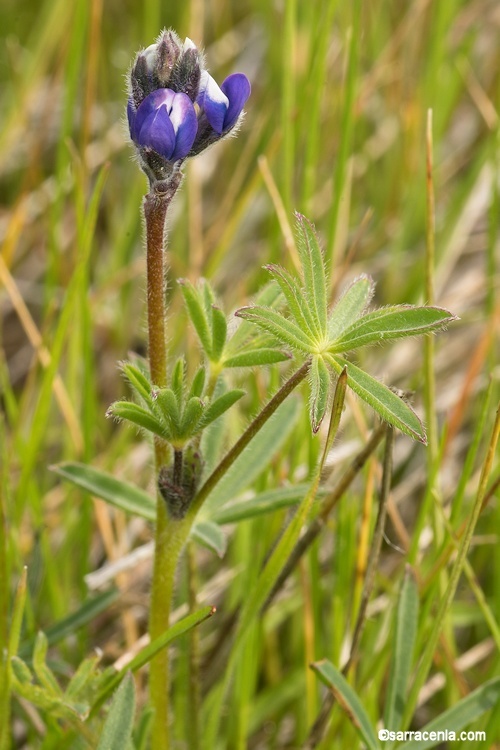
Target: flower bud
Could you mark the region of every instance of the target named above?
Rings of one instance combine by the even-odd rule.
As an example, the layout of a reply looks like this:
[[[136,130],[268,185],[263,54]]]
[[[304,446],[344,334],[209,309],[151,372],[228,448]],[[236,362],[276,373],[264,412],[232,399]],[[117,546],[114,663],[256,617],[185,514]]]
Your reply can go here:
[[[131,139],[137,147],[140,164],[152,183],[167,180],[178,171],[185,158],[196,155],[231,131],[238,123],[245,103],[250,95],[250,84],[245,75],[238,73],[231,75],[219,86],[204,67],[202,56],[194,43],[188,37],[183,44],[173,30],[163,31],[155,44],[138,53],[131,69],[127,113]]]

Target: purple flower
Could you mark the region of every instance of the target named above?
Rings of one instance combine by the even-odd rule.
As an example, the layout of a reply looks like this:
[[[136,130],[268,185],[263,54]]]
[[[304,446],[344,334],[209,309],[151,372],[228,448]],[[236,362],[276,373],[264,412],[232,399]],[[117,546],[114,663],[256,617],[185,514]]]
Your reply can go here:
[[[184,93],[175,93],[167,88],[159,88],[148,95],[141,103],[136,111],[130,99],[128,103],[127,112],[131,138],[138,147],[152,149],[169,162],[174,162],[187,156],[194,142],[197,131],[197,116],[193,105],[189,97]]]
[[[233,74],[226,78],[220,87],[205,69],[201,72],[200,87],[196,102],[200,107],[214,131],[220,136],[230,130],[237,122],[241,114],[243,107],[250,95],[251,88],[248,79],[244,74],[238,73]]]
[[[244,105],[250,94],[250,84],[245,74],[237,73],[226,78],[220,87],[204,68],[203,57],[193,42],[187,37],[183,44],[174,31],[168,30],[161,34],[156,43],[138,53],[130,71],[127,112],[131,138],[137,148],[140,164],[151,182],[168,180],[179,171],[185,158],[195,156],[226,135],[238,124]]]

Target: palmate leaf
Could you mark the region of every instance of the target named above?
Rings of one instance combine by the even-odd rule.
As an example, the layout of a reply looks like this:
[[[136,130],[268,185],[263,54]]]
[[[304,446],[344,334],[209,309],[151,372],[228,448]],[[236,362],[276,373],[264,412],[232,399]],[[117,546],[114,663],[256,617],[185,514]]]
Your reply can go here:
[[[371,277],[363,274],[352,282],[343,293],[333,308],[329,316],[328,323],[328,335],[331,340],[339,338],[347,328],[351,326],[354,321],[361,316],[368,305],[374,293],[374,283]]]
[[[348,385],[356,394],[373,408],[383,419],[409,436],[426,444],[426,435],[422,423],[414,411],[398,396],[379,381],[369,375],[361,369],[339,357],[330,356],[326,355],[328,361],[339,375],[345,365],[347,369]]]
[[[392,339],[423,334],[443,327],[456,318],[447,310],[435,307],[416,307],[404,305],[398,305],[379,309],[367,314],[347,328],[342,335],[329,346],[329,351],[337,353],[352,350],[368,344],[380,342],[385,339]]]
[[[304,294],[313,316],[316,335],[322,338],[327,334],[327,286],[324,261],[318,238],[310,221],[300,213],[294,213],[303,238],[298,244],[300,258],[304,276]]]
[[[238,309],[235,314],[236,316],[252,322],[271,334],[284,343],[305,353],[309,353],[314,344],[298,325],[289,321],[284,317],[272,309],[259,306],[251,306]]]

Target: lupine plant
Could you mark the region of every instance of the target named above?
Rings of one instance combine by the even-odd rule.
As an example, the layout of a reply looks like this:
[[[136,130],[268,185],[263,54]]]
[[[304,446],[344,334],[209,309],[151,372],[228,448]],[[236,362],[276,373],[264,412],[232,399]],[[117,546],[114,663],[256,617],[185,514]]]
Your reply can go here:
[[[320,239],[312,223],[303,214],[295,213],[298,267],[294,273],[275,263],[264,266],[270,278],[252,301],[227,315],[208,280],[174,280],[200,347],[170,357],[167,294],[167,218],[170,207],[184,179],[184,163],[239,129],[252,88],[244,74],[235,72],[218,85],[206,69],[202,53],[189,38],[182,42],[173,30],[163,31],[157,41],[137,54],[129,72],[127,115],[130,137],[138,163],[150,186],[143,202],[147,271],[147,358],[136,356],[119,364],[130,395],[111,404],[106,415],[141,432],[153,447],[155,496],[89,466],[67,462],[54,468],[62,477],[127,512],[135,513],[154,524],[154,557],[151,589],[148,644],[124,668],[98,671],[98,656],[83,661],[64,692],[46,661],[48,640],[41,632],[32,646],[32,665],[17,655],[27,578],[19,584],[9,648],[12,666],[9,678],[18,694],[68,724],[87,746],[96,738],[91,723],[112,695],[114,700],[99,731],[98,750],[133,747],[135,692],[131,673],[148,664],[149,710],[141,717],[137,746],[161,750],[173,749],[172,728],[175,723],[171,690],[174,667],[169,646],[179,636],[191,631],[215,612],[214,607],[191,608],[188,616],[173,624],[171,618],[179,563],[195,541],[223,556],[226,542],[220,527],[267,511],[244,500],[227,506],[214,500],[215,491],[235,467],[241,468],[259,438],[300,387],[307,393],[309,430],[323,443],[306,482],[281,495],[279,507],[295,507],[285,530],[281,530],[228,632],[232,644],[222,680],[211,688],[203,707],[195,688],[189,698],[192,714],[187,747],[216,749],[224,702],[253,624],[268,609],[317,536],[354,475],[345,475],[333,489],[323,487],[323,478],[349,390],[374,410],[380,422],[356,460],[359,469],[381,441],[385,441],[380,507],[348,661],[341,672],[327,659],[313,663],[314,672],[331,691],[304,747],[316,747],[323,736],[325,718],[335,699],[344,707],[366,747],[381,748],[364,708],[346,678],[355,660],[381,548],[391,477],[394,430],[426,445],[426,430],[410,403],[412,394],[400,393],[369,374],[355,362],[359,348],[392,340],[440,331],[457,318],[447,310],[436,306],[393,305],[373,308],[374,282],[368,274],[361,274],[331,299],[328,269]],[[402,651],[413,653],[418,599],[413,573],[408,569],[402,584],[385,719],[386,725],[407,727],[440,633],[433,629],[420,668],[409,695]],[[279,365],[283,380],[270,400],[260,404],[256,414],[222,457],[212,450],[219,429],[246,391],[232,386],[232,374],[244,368],[258,369]],[[443,601],[443,614],[453,598],[486,488],[485,482],[471,521],[465,532]],[[478,716],[497,701],[500,686],[498,679],[489,692],[472,693],[461,703],[465,716]]]
[[[448,324],[454,318],[448,311],[437,308],[393,307],[366,313],[374,285],[365,275],[354,282],[329,313],[326,276],[320,247],[312,225],[302,216],[297,217],[302,238],[299,245],[303,277],[299,282],[282,268],[270,267],[277,293],[273,305],[257,304],[237,311],[237,316],[257,325],[272,340],[263,347],[260,342],[239,353],[227,339],[227,323],[207,282],[199,289],[181,280],[186,306],[207,359],[190,384],[186,379],[186,366],[181,358],[168,373],[165,296],[165,220],[169,206],[182,181],[184,160],[198,154],[236,127],[251,89],[246,76],[233,73],[219,87],[204,67],[200,52],[188,38],[183,45],[173,31],[167,31],[151,46],[138,54],[130,72],[130,94],[127,110],[131,139],[136,147],[139,164],[149,179],[150,191],[144,201],[147,248],[147,289],[149,345],[149,373],[128,362],[122,368],[140,403],[119,401],[110,407],[110,415],[131,422],[154,436],[157,494],[155,550],[150,622],[150,640],[158,639],[168,627],[178,561],[203,502],[233,462],[284,399],[308,376],[311,393],[311,428],[317,433],[327,410],[335,375],[347,372],[347,384],[391,424],[425,443],[425,433],[417,416],[400,397],[345,359],[345,352],[385,339],[430,332]],[[278,343],[296,352],[303,361],[228,454],[203,483],[203,457],[200,450],[200,433],[244,395],[240,390],[229,390],[214,399],[218,379],[225,366],[262,365],[283,359]],[[150,662],[150,697],[154,712],[152,745],[159,750],[169,747],[169,652],[165,648]],[[281,308],[283,302],[289,308],[286,315]],[[276,583],[270,575],[267,586]],[[206,368],[211,372],[207,384]]]

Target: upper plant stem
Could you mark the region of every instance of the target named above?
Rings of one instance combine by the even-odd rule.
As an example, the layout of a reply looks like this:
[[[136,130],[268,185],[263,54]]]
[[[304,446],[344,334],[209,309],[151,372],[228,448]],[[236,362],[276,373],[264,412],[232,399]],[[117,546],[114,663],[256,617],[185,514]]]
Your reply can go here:
[[[165,387],[167,383],[166,309],[165,294],[166,263],[165,258],[165,222],[168,208],[182,180],[180,171],[167,183],[156,183],[144,200],[144,212],[146,227],[147,259],[147,289],[148,347],[151,382],[156,386]],[[178,524],[170,519],[162,496],[157,491],[157,514],[149,632],[152,642],[168,628],[173,588],[173,574],[170,568],[176,563],[177,557],[172,561],[166,540],[178,539]],[[150,663],[150,700],[155,712],[152,733],[152,746],[157,750],[168,750],[170,746],[169,731],[169,650],[164,648]],[[156,437],[154,447],[156,476],[169,459],[168,444]]]
[[[165,280],[166,276],[164,238],[166,214],[171,201],[180,183],[180,177],[172,185],[168,183],[167,189],[161,193],[155,186],[145,198],[144,203],[144,213],[146,225],[147,259],[147,303],[148,325],[148,345],[150,372],[152,383],[160,387],[165,387],[167,383],[166,313],[165,290]]]

